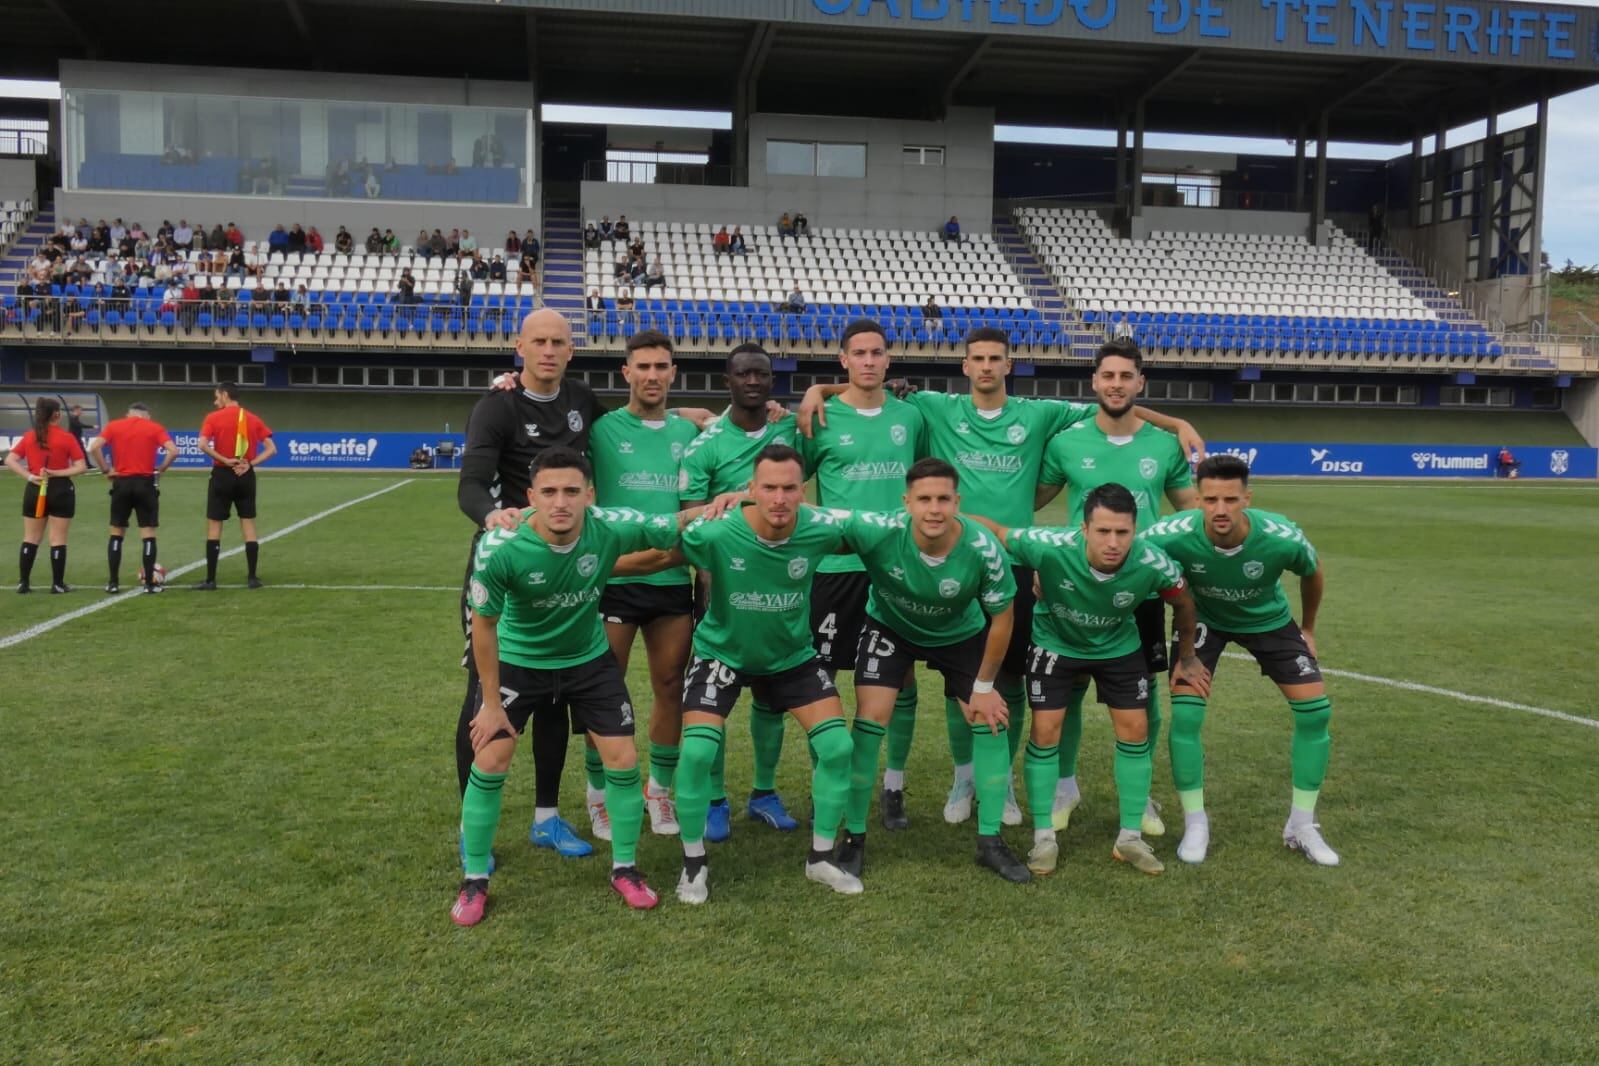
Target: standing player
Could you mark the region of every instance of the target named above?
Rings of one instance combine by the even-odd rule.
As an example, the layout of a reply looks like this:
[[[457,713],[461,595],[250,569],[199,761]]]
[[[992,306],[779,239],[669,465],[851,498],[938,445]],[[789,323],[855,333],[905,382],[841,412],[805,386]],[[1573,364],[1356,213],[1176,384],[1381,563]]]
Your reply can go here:
[[[628,510],[592,509],[595,495],[590,466],[575,450],[559,447],[544,450],[532,463],[526,497],[531,509],[514,530],[493,529],[480,542],[469,591],[473,610],[472,645],[483,700],[469,727],[474,756],[462,800],[461,829],[465,877],[451,916],[458,925],[469,926],[481,921],[485,909],[492,848],[506,775],[515,752],[516,733],[535,715],[570,717],[594,742],[603,759],[606,808],[613,828],[611,885],[632,908],[649,909],[659,901],[634,863],[644,807],[633,737],[634,717],[623,674],[609,646],[595,606],[618,558],[629,552],[676,547],[680,518]]]
[[[666,403],[675,375],[672,340],[663,333],[647,329],[628,338],[623,372],[630,393],[627,405],[603,415],[594,423],[591,442],[597,502],[603,507],[626,507],[648,514],[676,514],[679,510],[679,471],[683,452],[699,432],[694,423],[667,410]],[[610,647],[625,675],[635,634],[642,629],[653,695],[649,724],[649,774],[645,796],[652,832],[668,836],[679,831],[670,794],[680,754],[683,673],[687,665],[693,629],[693,589],[688,568],[678,567],[643,577],[611,577],[599,605]],[[604,806],[603,766],[596,748],[585,749],[590,820],[595,837],[611,839]]]
[[[1293,713],[1291,810],[1283,832],[1284,843],[1320,865],[1337,866],[1340,858],[1324,841],[1315,820],[1315,808],[1328,763],[1331,706],[1316,659],[1315,624],[1324,589],[1324,576],[1315,551],[1296,525],[1284,516],[1252,508],[1248,464],[1230,455],[1208,457],[1198,468],[1200,510],[1168,516],[1144,535],[1184,566],[1198,604],[1197,657],[1213,672],[1226,645],[1234,642],[1254,656],[1264,675],[1276,682]],[[1174,681],[1170,749],[1174,783],[1184,810],[1185,830],[1177,855],[1186,862],[1202,863],[1208,850],[1209,826],[1203,800],[1204,760],[1200,734],[1206,710],[1206,692]],[[1302,625],[1296,626],[1279,581],[1284,571],[1300,575]]]
[[[788,415],[776,421],[769,420],[768,408],[773,381],[772,358],[757,344],[745,343],[735,347],[728,357],[726,378],[731,405],[684,451],[679,488],[682,505],[690,508],[707,502],[717,495],[747,486],[753,473],[755,458],[769,444],[793,445],[797,441],[794,418]],[[746,807],[747,816],[785,832],[797,827],[776,790],[776,771],[781,757],[785,724],[783,712],[767,703],[765,686],[752,686],[752,710],[750,724],[754,761],[752,788]],[[706,839],[716,843],[727,839],[731,831],[730,805],[725,791],[725,749],[718,747],[711,773],[711,798]],[[707,570],[701,569],[702,584]]]
[[[5,458],[6,466],[28,482],[23,495],[24,530],[19,556],[20,580],[16,591],[21,594],[31,593],[30,577],[39,546],[48,526],[53,595],[71,591],[65,580],[68,532],[75,509],[75,488],[72,479],[86,470],[84,455],[75,437],[60,426],[63,417],[59,400],[41,396],[36,402],[32,430],[11,448]]]
[[[246,553],[248,587],[256,590],[263,586],[257,575],[259,551],[255,522],[257,511],[257,489],[255,468],[275,456],[276,448],[270,428],[258,417],[239,404],[240,387],[229,381],[214,389],[214,410],[203,422],[199,436],[200,449],[213,460],[207,499],[206,579],[194,586],[197,591],[215,591],[222,526],[236,508]]]
[[[902,505],[907,471],[926,450],[926,431],[921,413],[910,404],[886,394],[884,385],[890,361],[884,328],[870,319],[859,319],[845,326],[840,360],[849,379],[844,391],[826,401],[820,426],[798,442],[808,475],[815,476],[817,501],[822,507],[872,511],[895,511]],[[854,555],[835,555],[820,562],[813,588],[811,625],[819,662],[835,676],[840,669],[854,669],[857,644],[865,626],[869,583],[863,560]],[[904,773],[914,732],[918,695],[913,665],[905,674],[905,687],[897,696],[888,726],[888,768],[884,781],[880,815],[885,828],[898,831],[909,827],[904,800]],[[873,784],[878,747],[871,745]],[[858,758],[863,736],[856,732]]]
[[[713,765],[724,742],[725,722],[746,684],[774,713],[791,713],[806,730],[816,763],[813,775],[814,825],[805,876],[846,895],[862,892],[861,880],[836,866],[833,851],[849,788],[852,745],[832,677],[818,663],[809,630],[811,589],[817,564],[843,544],[842,526],[830,513],[803,504],[803,462],[798,452],[785,445],[768,445],[757,455],[749,488],[753,502],[720,520],[699,520],[683,531],[681,555],[710,576],[708,611],[694,633],[693,660],[685,680],[682,754],[678,777],[679,814],[685,862],[677,890],[681,901],[703,904],[709,895],[705,837]]]
[[[1012,368],[1006,332],[985,326],[967,333],[962,369],[971,386],[969,396],[919,391],[907,397],[922,413],[928,430],[928,454],[948,461],[960,472],[965,512],[1012,526],[1031,525],[1033,501],[1046,444],[1058,432],[1093,415],[1095,407],[1061,401],[1013,399],[1007,396],[1006,380]],[[1022,684],[1030,641],[1033,598],[1033,575],[1023,565],[1012,566],[1017,589],[1015,626],[997,687],[1010,707],[1010,761],[1014,764],[1025,716]],[[974,794],[971,733],[956,701],[946,699],[946,720],[956,775],[943,814],[952,825],[970,818]],[[1139,407],[1139,416],[1177,434],[1185,449],[1203,453],[1203,442],[1189,424]],[[826,396],[842,391],[843,386],[812,386],[800,411],[800,430],[809,431],[811,417]],[[1020,824],[1023,818],[1010,789],[1004,816],[1005,824]]]
[[[1008,850],[999,833],[1008,775],[1007,707],[993,686],[1010,641],[1016,588],[999,542],[981,524],[960,518],[959,473],[943,460],[928,458],[913,463],[905,478],[904,510],[890,513],[859,511],[842,518],[847,546],[857,551],[872,582],[854,667],[857,708],[845,839],[839,845],[837,865],[859,878],[864,864],[866,820],[880,745],[900,688],[919,660],[943,674],[945,695],[959,703],[972,734],[979,801],[977,862],[1014,882],[1030,881],[1029,870]]]
[[[1179,512],[1197,505],[1189,463],[1176,437],[1141,419],[1134,404],[1144,385],[1141,354],[1130,338],[1106,343],[1096,353],[1091,383],[1100,407],[1093,419],[1082,421],[1052,438],[1047,445],[1034,506],[1037,511],[1057,496],[1063,486],[1068,487],[1068,526],[1078,526],[1083,518],[1083,501],[1091,490],[1103,484],[1117,483],[1131,490],[1137,505],[1137,530],[1144,531],[1158,519],[1162,493]],[[1164,602],[1156,595],[1140,603],[1135,617],[1149,670],[1149,740],[1152,752],[1157,752],[1160,729],[1159,676],[1168,669]],[[1080,798],[1076,777],[1086,683],[1071,694],[1060,742],[1060,775],[1054,806],[1054,828],[1064,831]],[[1158,805],[1151,797],[1141,825],[1145,836],[1161,836],[1164,832]]]
[[[1099,700],[1108,707],[1116,737],[1114,772],[1120,807],[1120,832],[1111,854],[1147,874],[1159,874],[1164,868],[1142,837],[1141,823],[1153,777],[1147,716],[1148,670],[1134,619],[1135,606],[1155,592],[1173,603],[1179,645],[1174,680],[1184,680],[1193,691],[1209,692],[1209,673],[1194,655],[1195,609],[1179,566],[1155,546],[1134,543],[1137,507],[1131,492],[1114,482],[1096,488],[1085,497],[1083,523],[1075,529],[1042,527],[1011,529],[985,522],[1011,548],[1014,558],[1036,569],[1042,598],[1036,605],[1027,680],[1034,722],[1023,766],[1028,804],[1034,825],[1034,843],[1027,865],[1037,874],[1053,872],[1059,855],[1052,819],[1052,803],[1059,771],[1057,749],[1069,694],[1081,678],[1093,678]]]
[[[136,514],[142,543],[140,571],[146,593],[158,593],[164,588],[155,581],[157,550],[156,532],[159,525],[159,490],[156,479],[173,464],[179,452],[166,428],[151,419],[149,410],[142,402],[129,405],[126,417],[109,422],[90,446],[91,455],[112,485],[107,555],[108,569],[107,593],[118,594],[121,558],[129,517]],[[158,450],[163,454],[159,466],[155,463]],[[107,460],[104,449],[111,447],[111,458]]]

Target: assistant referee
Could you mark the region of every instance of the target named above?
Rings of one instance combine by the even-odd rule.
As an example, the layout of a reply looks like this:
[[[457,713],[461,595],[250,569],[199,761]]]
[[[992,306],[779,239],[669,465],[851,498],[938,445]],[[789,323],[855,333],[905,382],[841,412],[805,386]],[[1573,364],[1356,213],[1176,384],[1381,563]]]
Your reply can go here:
[[[200,449],[213,460],[207,499],[206,580],[194,586],[198,591],[215,591],[222,527],[236,508],[239,517],[248,568],[248,587],[255,590],[263,586],[257,575],[259,548],[256,532],[256,468],[277,454],[271,430],[256,414],[246,411],[239,402],[240,387],[229,381],[214,389],[214,405],[218,408],[206,417],[200,432]]]
[[[155,579],[157,552],[156,532],[159,525],[159,491],[157,478],[171,466],[179,452],[168,430],[152,419],[148,407],[138,402],[129,405],[126,417],[110,421],[90,444],[90,456],[110,481],[110,511],[107,556],[109,577],[105,592],[112,595],[120,592],[119,575],[124,541],[130,515],[136,515],[142,542],[140,573],[147,595],[163,591]],[[109,461],[104,453],[107,446],[112,450]],[[157,467],[157,452],[163,455]]]

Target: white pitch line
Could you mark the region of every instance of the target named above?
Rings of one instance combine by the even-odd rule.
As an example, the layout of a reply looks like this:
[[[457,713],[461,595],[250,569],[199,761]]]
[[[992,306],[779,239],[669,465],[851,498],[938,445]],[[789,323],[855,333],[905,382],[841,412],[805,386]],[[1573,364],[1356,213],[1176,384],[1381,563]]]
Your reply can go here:
[[[144,593],[136,587],[127,592],[101,600],[52,618],[0,639],[0,650],[15,646],[48,632],[78,618],[84,617]],[[344,502],[259,538],[259,543],[266,543],[295,532],[334,514],[412,483],[412,479],[408,478],[363,496]],[[168,572],[168,578],[174,578],[203,567],[206,563],[203,559],[179,567]],[[241,545],[220,553],[219,559],[243,554],[244,549]]]
[[[1452,698],[1460,701],[1519,711],[1592,728],[1599,729],[1599,720],[1587,718],[1554,709],[1540,707],[1452,690],[1410,681],[1391,679],[1357,672],[1321,667],[1321,671],[1324,675],[1360,681],[1405,690]],[[1223,655],[1228,658],[1253,661],[1253,657],[1244,653],[1227,652]]]

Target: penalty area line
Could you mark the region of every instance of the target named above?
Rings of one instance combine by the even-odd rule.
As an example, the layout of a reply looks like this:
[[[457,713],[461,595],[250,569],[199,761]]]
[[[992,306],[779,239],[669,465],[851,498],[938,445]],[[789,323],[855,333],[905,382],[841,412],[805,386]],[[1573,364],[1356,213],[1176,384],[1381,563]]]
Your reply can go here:
[[[16,646],[53,630],[69,622],[92,614],[133,597],[143,594],[141,588],[135,587],[126,592],[100,600],[41,622],[0,639],[0,650]],[[349,508],[373,499],[412,483],[413,479],[407,478],[378,490],[342,503],[297,521],[288,526],[259,538],[258,543],[267,543],[288,535]],[[168,580],[204,567],[206,562],[202,559],[179,567],[168,572]],[[242,554],[245,548],[241,545],[220,553],[219,558],[228,558]]]
[[[1449,698],[1461,701],[1523,712],[1592,728],[1599,729],[1599,721],[1557,710],[1509,701],[1398,679],[1393,679],[1352,671],[1328,668],[1323,666],[1320,671],[1327,676],[1347,679]],[[1227,652],[1223,655],[1228,658],[1253,661],[1253,657],[1244,653]]]

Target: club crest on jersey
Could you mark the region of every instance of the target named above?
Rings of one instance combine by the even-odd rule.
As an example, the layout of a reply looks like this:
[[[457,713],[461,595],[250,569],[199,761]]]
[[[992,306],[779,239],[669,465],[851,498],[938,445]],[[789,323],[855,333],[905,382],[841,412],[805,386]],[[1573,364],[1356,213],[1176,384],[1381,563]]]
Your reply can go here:
[[[596,555],[592,554],[586,554],[579,558],[577,565],[577,569],[580,575],[584,577],[588,577],[593,575],[597,569],[598,565],[598,559]]]
[[[1151,480],[1156,476],[1158,469],[1158,465],[1155,459],[1146,457],[1139,460],[1139,468],[1140,476],[1147,480]]]
[[[481,607],[487,604],[489,597],[488,591],[485,585],[480,581],[474,578],[470,583],[471,601],[476,606]]]
[[[729,559],[731,570],[742,572],[746,570],[746,560],[742,557],[734,556]]]
[[[940,581],[938,587],[939,594],[945,598],[952,598],[958,594],[960,586],[958,580],[947,578]]]
[[[793,559],[788,563],[787,570],[789,576],[793,579],[798,580],[804,577],[808,570],[809,563],[807,559],[802,557]]]
[[[1295,663],[1298,667],[1300,676],[1308,676],[1314,674],[1314,669],[1311,661],[1309,657],[1305,655],[1296,656]]]
[[[539,427],[534,423],[530,422],[523,425],[526,435],[530,438],[538,438],[540,435]]]
[[[572,432],[577,433],[581,432],[584,425],[581,413],[574,411],[567,412],[567,422]]]
[[[634,450],[633,445],[631,441],[623,440],[618,443],[618,451],[622,454],[632,454]]]
[[[907,431],[903,425],[893,425],[890,430],[890,436],[891,440],[895,445],[900,446],[905,444],[907,439]]]
[[[1017,424],[1008,428],[1006,434],[1007,439],[1012,445],[1020,444],[1026,439],[1027,431],[1024,426]]]
[[[1264,567],[1261,562],[1251,560],[1244,563],[1242,569],[1243,573],[1247,578],[1254,579],[1260,578],[1264,572]]]
[[[1118,608],[1124,608],[1132,604],[1135,598],[1131,592],[1123,591],[1118,591],[1113,597],[1113,604]]]

